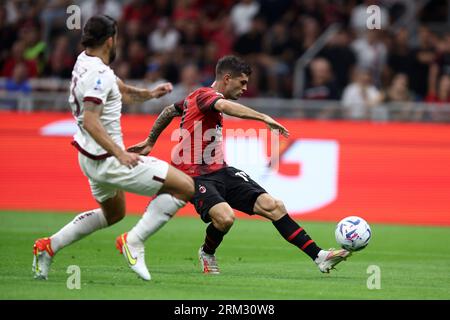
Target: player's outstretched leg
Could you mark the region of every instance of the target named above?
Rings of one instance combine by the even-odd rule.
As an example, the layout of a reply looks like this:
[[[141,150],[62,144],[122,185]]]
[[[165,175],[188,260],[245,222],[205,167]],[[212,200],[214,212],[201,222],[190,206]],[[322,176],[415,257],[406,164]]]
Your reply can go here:
[[[254,207],[254,212],[271,220],[278,231],[287,241],[301,249],[305,253],[315,262],[321,272],[327,273],[339,263],[343,261],[350,256],[350,252],[344,249],[336,250],[332,249],[328,250],[322,250],[310,237],[303,228],[298,225],[289,215],[286,210],[282,201],[275,199],[265,192],[258,197]]]
[[[206,234],[204,244],[199,248],[198,254],[202,272],[206,274],[219,274],[220,272],[215,254],[216,250],[221,243],[225,235],[233,225],[235,217],[233,210],[229,204],[225,202],[217,203],[208,211],[208,213],[212,221],[208,226],[206,230]]]
[[[101,208],[94,209],[77,215],[73,220],[49,238],[42,238],[35,241],[33,248],[33,261],[32,270],[36,279],[47,279],[51,263],[54,256],[59,250],[88,235],[98,230],[113,224],[121,220],[125,214],[125,199],[123,191],[117,191],[115,196],[106,200],[100,204]]]
[[[144,243],[149,237],[155,233],[173,217],[177,211],[185,205],[190,199],[194,192],[194,184],[192,178],[175,168],[170,166],[163,185],[158,194],[150,203],[146,209],[142,217],[134,227],[128,232],[117,237],[116,242],[116,246],[119,251],[124,257],[130,268],[140,276],[144,281],[152,279],[145,263],[145,250]]]

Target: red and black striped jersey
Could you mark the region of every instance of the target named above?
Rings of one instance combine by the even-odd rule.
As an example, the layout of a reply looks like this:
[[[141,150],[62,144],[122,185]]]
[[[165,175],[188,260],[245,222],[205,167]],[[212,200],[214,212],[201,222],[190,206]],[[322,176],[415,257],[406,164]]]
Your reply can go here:
[[[220,99],[224,98],[222,94],[209,87],[203,87],[196,90],[183,100],[174,105],[182,114],[179,131],[180,129],[179,143],[172,153],[172,165],[191,176],[197,176],[213,172],[227,166],[224,159],[222,132],[223,117],[222,113],[215,110],[214,105]]]

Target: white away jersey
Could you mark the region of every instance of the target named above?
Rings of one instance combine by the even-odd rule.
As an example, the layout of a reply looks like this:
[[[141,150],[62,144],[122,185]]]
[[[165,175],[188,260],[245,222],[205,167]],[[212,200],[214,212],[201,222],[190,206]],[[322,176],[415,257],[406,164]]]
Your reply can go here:
[[[75,141],[85,150],[94,155],[99,155],[107,152],[99,145],[95,141],[82,126],[84,114],[84,110],[83,106],[85,101],[90,101],[99,104],[103,104],[103,110],[100,119],[102,124],[115,143],[124,148],[120,123],[121,111],[122,106],[121,99],[122,97],[117,84],[117,79],[113,71],[109,66],[105,65],[99,57],[89,56],[83,51],[78,57],[72,73],[72,77],[70,89],[69,103],[78,126],[78,130],[74,137]]]

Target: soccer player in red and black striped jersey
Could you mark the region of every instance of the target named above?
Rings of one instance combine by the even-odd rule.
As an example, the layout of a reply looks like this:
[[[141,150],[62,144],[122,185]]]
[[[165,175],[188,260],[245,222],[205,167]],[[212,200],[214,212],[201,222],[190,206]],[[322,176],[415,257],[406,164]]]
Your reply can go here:
[[[208,223],[205,240],[198,252],[203,272],[215,274],[220,273],[214,253],[232,226],[235,218],[233,209],[252,215],[256,214],[269,219],[284,238],[307,254],[318,266],[320,271],[328,273],[336,265],[351,254],[345,250],[322,250],[298,224],[289,216],[282,201],[274,198],[244,172],[226,164],[223,153],[222,138],[223,114],[245,119],[251,119],[264,122],[271,130],[278,130],[283,136],[288,137],[289,133],[285,127],[267,115],[230,100],[237,100],[247,89],[251,68],[244,60],[234,56],[227,56],[220,59],[216,66],[216,78],[211,87],[202,87],[189,94],[184,100],[167,107],[161,113],[155,122],[148,138],[144,141],[129,148],[128,151],[146,154],[150,152],[160,134],[174,118],[181,116],[180,129],[180,141],[177,149],[172,154],[172,164],[194,178],[196,192],[191,201],[204,222]]]

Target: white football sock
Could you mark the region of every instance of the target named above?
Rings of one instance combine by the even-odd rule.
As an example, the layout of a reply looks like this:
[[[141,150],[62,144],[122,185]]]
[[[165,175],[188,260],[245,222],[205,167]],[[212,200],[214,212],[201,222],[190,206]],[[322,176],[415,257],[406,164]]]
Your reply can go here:
[[[84,212],[78,215],[69,223],[52,236],[50,237],[52,250],[56,253],[57,251],[70,244],[90,234],[95,231],[103,228],[108,225],[107,221],[101,209],[96,209]]]
[[[168,221],[174,216],[176,212],[187,203],[176,198],[169,194],[165,193],[159,195],[154,199],[153,199],[141,218],[133,229],[128,232],[127,241],[130,245],[138,246],[143,244],[145,240],[157,231]]]

